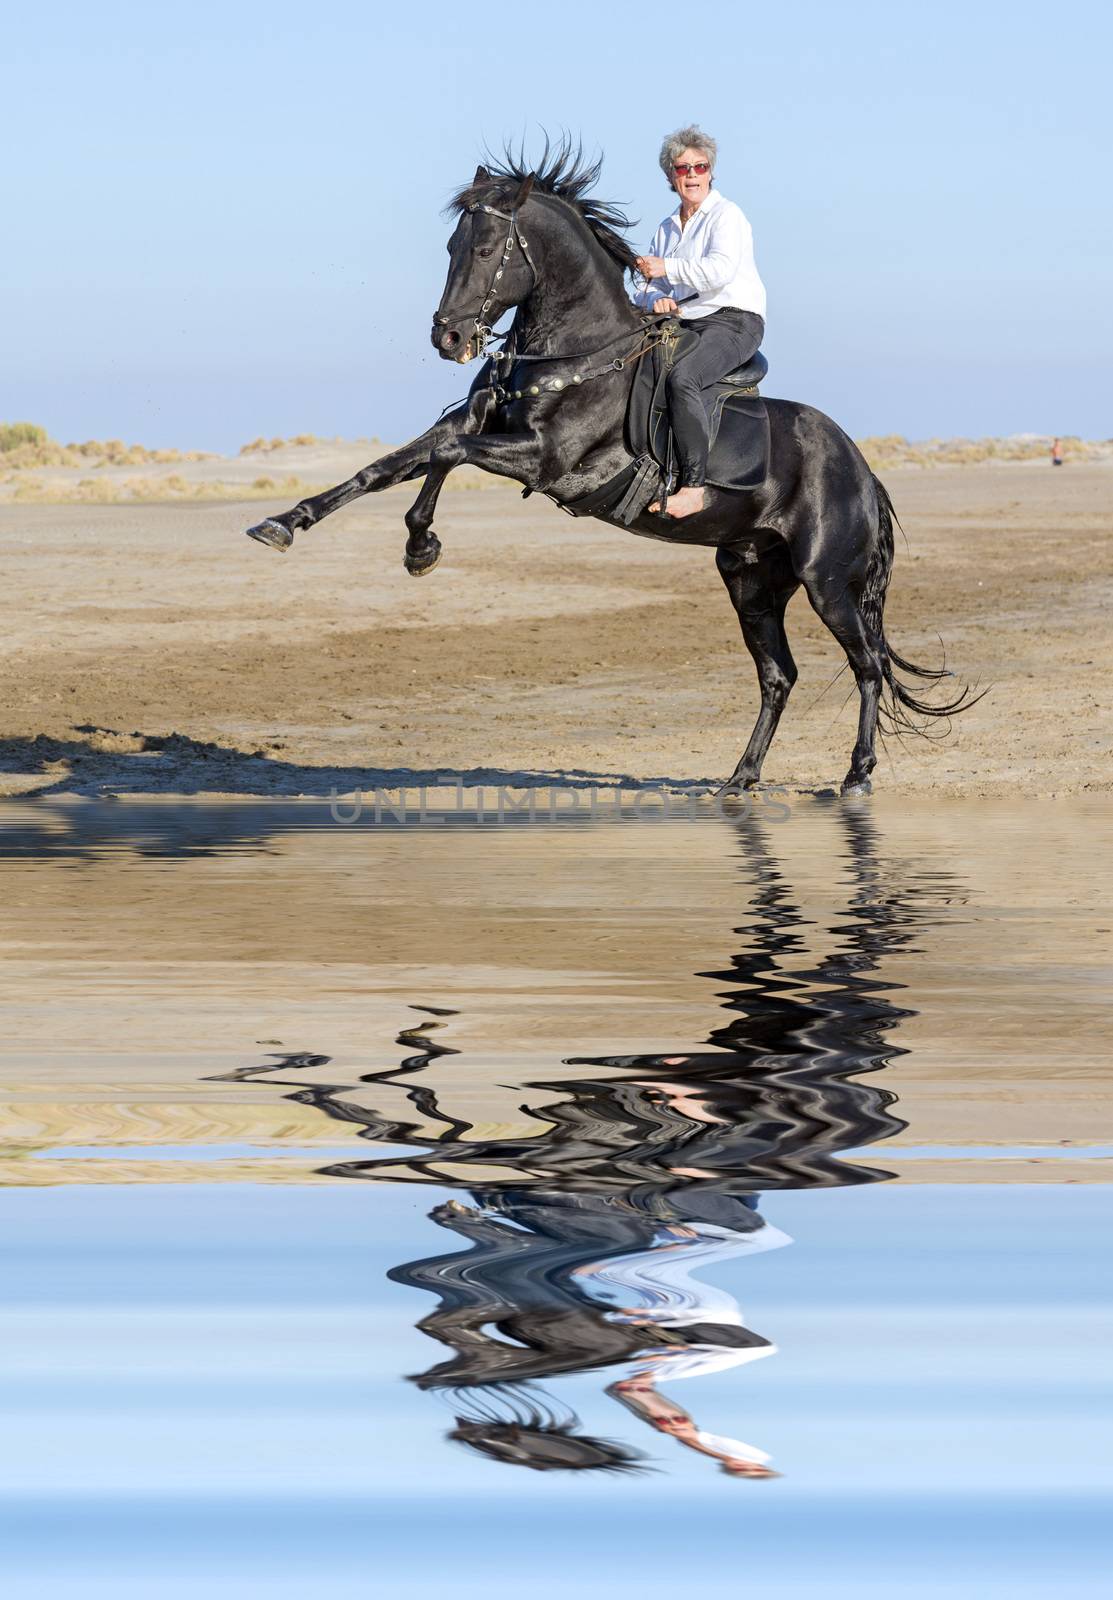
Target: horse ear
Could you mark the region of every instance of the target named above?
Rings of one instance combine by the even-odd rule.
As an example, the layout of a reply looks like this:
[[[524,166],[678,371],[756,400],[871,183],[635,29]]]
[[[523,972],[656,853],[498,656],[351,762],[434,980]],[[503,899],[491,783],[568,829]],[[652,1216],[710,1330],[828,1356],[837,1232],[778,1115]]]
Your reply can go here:
[[[525,202],[531,193],[535,180],[535,173],[531,172],[523,181],[516,196],[513,204],[515,209],[520,208]]]
[[[485,166],[481,164],[477,166],[473,181],[473,185],[486,180],[490,179],[490,174]]]

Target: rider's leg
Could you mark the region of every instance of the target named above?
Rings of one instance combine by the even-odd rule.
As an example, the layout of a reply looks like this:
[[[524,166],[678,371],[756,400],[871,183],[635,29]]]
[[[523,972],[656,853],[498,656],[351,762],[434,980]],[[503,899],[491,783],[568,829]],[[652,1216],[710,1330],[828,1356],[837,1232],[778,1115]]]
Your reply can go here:
[[[669,413],[679,458],[679,488],[668,500],[668,511],[677,518],[693,514],[703,508],[709,441],[709,421],[703,394],[731,371],[749,361],[760,345],[764,326],[760,318],[750,313],[717,313],[685,325],[699,335],[696,347],[677,361],[666,382]]]

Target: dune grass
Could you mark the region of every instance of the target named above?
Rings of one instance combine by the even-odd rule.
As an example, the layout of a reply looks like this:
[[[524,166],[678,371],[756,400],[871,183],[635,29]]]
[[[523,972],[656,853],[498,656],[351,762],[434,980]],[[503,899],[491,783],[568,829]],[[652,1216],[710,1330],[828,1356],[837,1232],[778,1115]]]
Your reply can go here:
[[[1002,438],[964,439],[935,439],[915,443],[899,435],[868,437],[857,442],[871,468],[877,470],[895,466],[975,465],[990,462],[1023,462],[1049,459],[1053,440],[1051,436],[1026,435]],[[1086,441],[1076,437],[1060,436],[1064,459],[1079,461],[1101,459],[1113,454],[1113,441]]]
[[[91,440],[80,443],[61,444],[51,438],[46,429],[32,422],[0,423],[0,467],[11,469],[54,467],[91,467],[189,463],[220,458],[208,452],[171,449],[152,449],[136,444],[129,445],[120,440],[97,441]]]
[[[287,505],[323,491],[329,484],[308,481],[295,474],[276,477],[261,475],[250,482],[221,480],[190,481],[178,474],[125,477],[83,477],[76,480],[44,479],[28,472],[0,473],[0,500],[6,498],[21,503],[44,504],[119,504],[233,501],[277,501]],[[457,474],[444,486],[447,493],[472,492],[513,487],[502,480],[480,475],[475,469],[466,469],[466,474]],[[403,493],[412,486],[402,484],[389,493]]]
[[[18,502],[56,504],[121,504],[141,502],[160,502],[273,499],[296,500],[320,491],[328,485],[308,483],[295,475],[279,479],[260,477],[250,483],[219,481],[189,482],[178,474],[156,477],[133,477],[122,480],[106,478],[82,478],[75,482],[45,481],[35,477],[12,474],[9,481],[15,481],[11,498]]]
[[[330,444],[339,445],[350,443],[367,443],[374,447],[382,447],[382,442],[376,435],[368,440],[360,440],[350,441],[338,439],[325,439],[309,433],[303,433],[288,438],[276,437],[268,439],[260,436],[240,447],[238,454],[241,457],[258,454],[269,454],[282,449],[293,447],[305,447]]]
[[[281,499],[287,503],[319,492],[328,486],[291,474],[262,473],[249,482],[224,480],[197,481],[179,473],[120,477],[118,473],[99,475],[109,468],[188,464],[223,459],[209,452],[154,449],[117,440],[62,444],[52,439],[44,427],[30,422],[0,423],[0,497],[21,502],[71,504]],[[1050,436],[1023,435],[1009,438],[909,440],[899,435],[866,437],[858,443],[872,469],[879,471],[906,466],[923,467],[1048,460],[1052,443]],[[382,451],[381,440],[329,441],[305,432],[288,438],[257,438],[242,446],[238,458],[271,456],[280,450],[332,444],[366,444]],[[1061,442],[1068,463],[1113,458],[1113,440],[1101,442],[1063,436]],[[507,487],[506,482],[467,469],[452,476],[445,487],[451,492]],[[85,468],[81,477],[38,476],[40,470]]]

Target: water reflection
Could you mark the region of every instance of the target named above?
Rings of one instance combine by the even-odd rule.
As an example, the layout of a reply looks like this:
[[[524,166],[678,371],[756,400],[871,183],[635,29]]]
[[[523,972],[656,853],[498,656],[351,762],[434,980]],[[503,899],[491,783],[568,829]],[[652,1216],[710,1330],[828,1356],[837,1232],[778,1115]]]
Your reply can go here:
[[[908,950],[955,884],[883,858],[869,811],[834,805],[846,906],[830,927],[808,920],[779,864],[768,829],[751,813],[733,823],[739,876],[749,889],[749,911],[727,968],[699,975],[724,984],[717,997],[728,1018],[710,1031],[703,1047],[658,1054],[564,1058],[577,1073],[527,1085],[532,1129],[486,1132],[426,1076],[431,1063],[454,1050],[436,1037],[454,1013],[432,1006],[398,1040],[408,1052],[398,1066],[346,1084],[300,1078],[329,1067],[328,1056],[288,1055],[230,1075],[287,1084],[290,1098],[356,1128],[363,1139],[406,1148],[322,1169],[349,1179],[425,1182],[467,1193],[437,1206],[431,1218],[468,1247],[395,1267],[393,1281],[430,1291],[440,1302],[418,1325],[452,1353],[412,1381],[449,1397],[457,1419],[449,1437],[500,1461],[537,1469],[633,1469],[641,1452],[583,1432],[577,1419],[541,1387],[561,1376],[618,1369],[606,1392],[642,1422],[739,1477],[774,1476],[766,1449],[702,1427],[661,1386],[753,1362],[775,1352],[770,1338],[751,1329],[733,1296],[704,1279],[726,1260],[747,1258],[792,1242],[760,1210],[778,1190],[869,1183],[892,1174],[845,1158],[845,1152],[884,1140],[906,1126],[892,1111],[895,1096],[872,1078],[901,1050],[889,1036],[912,1011],[889,998],[899,987],[883,975],[886,955]]]
[[[683,1203],[638,1204],[649,1197],[530,1190],[477,1192],[474,1206],[450,1200],[432,1213],[437,1222],[468,1242],[469,1251],[430,1258],[393,1269],[393,1280],[437,1292],[441,1304],[418,1324],[421,1330],[452,1348],[453,1355],[413,1380],[423,1389],[449,1391],[458,1409],[453,1437],[489,1454],[533,1468],[629,1465],[638,1458],[613,1443],[575,1433],[577,1419],[535,1389],[540,1379],[628,1365],[631,1372],[606,1391],[646,1422],[742,1476],[771,1476],[764,1450],[701,1430],[681,1407],[657,1391],[657,1383],[696,1377],[775,1353],[771,1341],[749,1329],[733,1296],[693,1275],[740,1253],[753,1253],[791,1243],[787,1235],[763,1221],[753,1197],[707,1196],[708,1204],[733,1223],[708,1222]]]

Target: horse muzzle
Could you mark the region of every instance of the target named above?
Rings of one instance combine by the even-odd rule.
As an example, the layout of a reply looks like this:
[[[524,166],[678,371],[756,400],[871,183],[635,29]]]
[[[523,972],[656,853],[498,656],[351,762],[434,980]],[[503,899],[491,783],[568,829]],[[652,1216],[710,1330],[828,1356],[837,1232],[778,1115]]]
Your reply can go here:
[[[438,316],[434,316],[431,338],[434,347],[442,358],[462,364],[470,361],[475,353],[473,336],[467,336],[449,324],[448,319]]]

